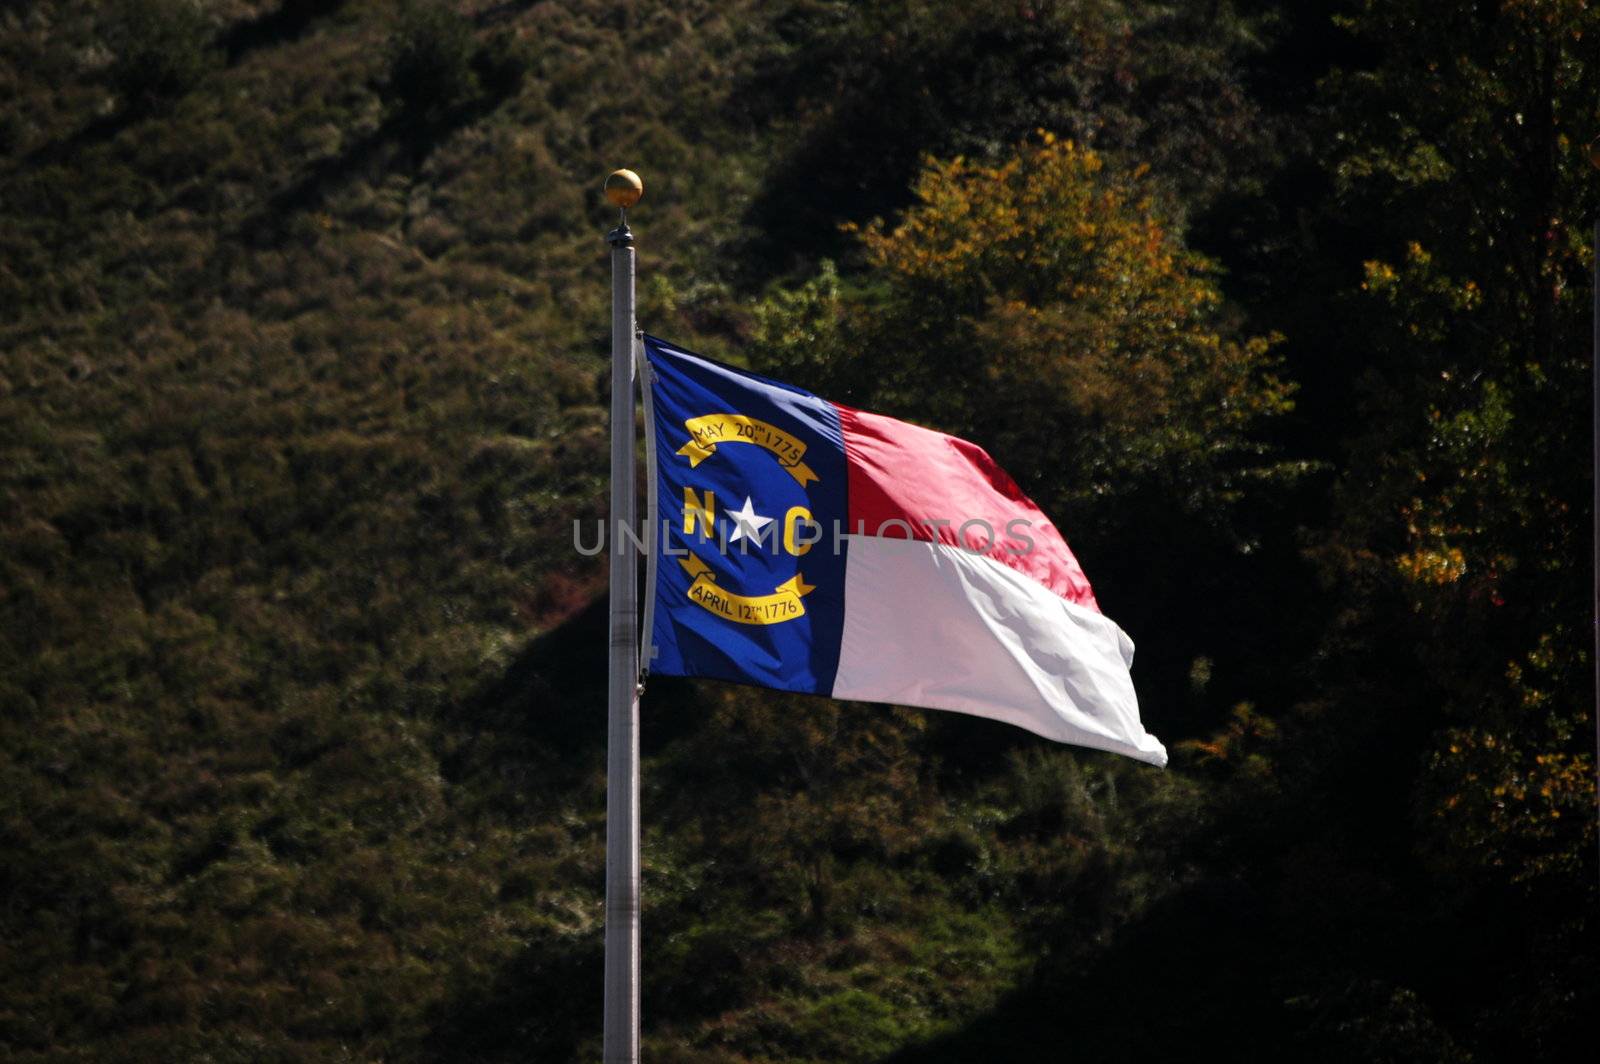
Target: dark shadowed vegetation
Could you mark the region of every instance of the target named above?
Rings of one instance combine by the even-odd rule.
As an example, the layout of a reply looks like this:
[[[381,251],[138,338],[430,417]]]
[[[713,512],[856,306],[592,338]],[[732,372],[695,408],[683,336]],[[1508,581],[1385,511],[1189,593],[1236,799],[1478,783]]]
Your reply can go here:
[[[650,1061],[713,1064],[1044,1060],[1568,1061],[1589,1058],[1600,997],[1589,551],[1589,238],[1600,196],[1584,147],[1600,135],[1600,12],[1582,0],[1037,2],[22,0],[0,14],[0,1058],[28,1061],[587,1060],[598,1058],[604,821],[604,565],[571,549],[605,504],[609,316],[601,178],[616,165],[640,170],[641,320],[651,331],[849,401],[979,439],[1059,519],[1110,613],[1134,636],[1145,720],[1176,754],[1166,773],[968,718],[657,678],[645,697],[645,1044]]]

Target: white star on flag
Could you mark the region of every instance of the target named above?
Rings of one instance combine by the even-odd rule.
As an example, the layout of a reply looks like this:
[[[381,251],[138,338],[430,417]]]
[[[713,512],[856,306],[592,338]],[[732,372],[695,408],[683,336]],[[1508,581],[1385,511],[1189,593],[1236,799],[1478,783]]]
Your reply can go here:
[[[742,510],[728,511],[728,516],[734,521],[735,527],[729,541],[730,543],[747,537],[759,544],[761,540],[760,531],[774,519],[759,515],[755,513],[752,499],[747,495]]]

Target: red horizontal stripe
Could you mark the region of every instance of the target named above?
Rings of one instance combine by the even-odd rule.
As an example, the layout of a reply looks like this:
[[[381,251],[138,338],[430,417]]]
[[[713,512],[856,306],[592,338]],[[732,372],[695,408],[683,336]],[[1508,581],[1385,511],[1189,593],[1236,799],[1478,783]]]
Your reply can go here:
[[[919,540],[962,547],[986,555],[1030,577],[1068,601],[1099,610],[1089,583],[1060,532],[981,447],[957,438],[887,417],[837,405],[848,465],[849,531],[870,536]]]

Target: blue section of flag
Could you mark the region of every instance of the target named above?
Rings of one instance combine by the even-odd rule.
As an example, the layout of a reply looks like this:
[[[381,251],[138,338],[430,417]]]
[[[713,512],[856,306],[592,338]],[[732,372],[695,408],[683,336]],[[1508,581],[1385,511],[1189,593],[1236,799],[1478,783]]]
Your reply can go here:
[[[728,367],[648,336],[643,340],[650,372],[657,483],[656,554],[652,648],[644,648],[650,673],[709,677],[805,693],[829,695],[837,672],[844,615],[845,547],[833,533],[845,525],[847,497],[846,462],[837,408],[806,391]]]

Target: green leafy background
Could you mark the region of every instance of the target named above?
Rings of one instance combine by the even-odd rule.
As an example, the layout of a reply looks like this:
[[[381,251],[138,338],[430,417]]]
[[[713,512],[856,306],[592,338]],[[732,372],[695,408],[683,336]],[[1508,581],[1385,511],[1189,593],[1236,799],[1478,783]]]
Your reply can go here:
[[[0,1057],[29,1061],[586,1061],[598,1058],[604,841],[604,564],[572,550],[572,523],[601,517],[606,489],[609,314],[602,177],[619,164],[639,169],[640,321],[676,342],[983,443],[1056,517],[1138,654],[1145,721],[1175,752],[1167,772],[969,718],[656,678],[644,699],[644,1048],[652,1062],[1056,1060],[1563,1061],[1585,1058],[1600,1001],[1589,543],[1590,240],[1600,189],[1585,148],[1600,134],[1600,11],[1582,1],[894,0],[509,0],[14,0],[0,24]]]

